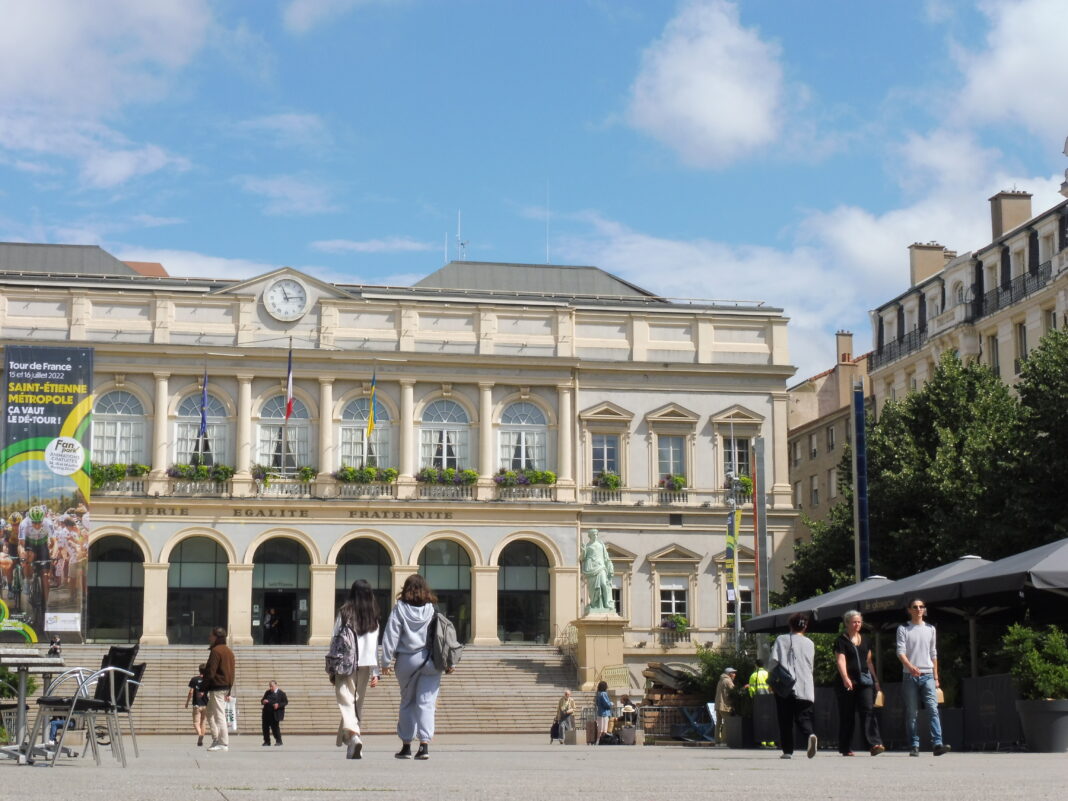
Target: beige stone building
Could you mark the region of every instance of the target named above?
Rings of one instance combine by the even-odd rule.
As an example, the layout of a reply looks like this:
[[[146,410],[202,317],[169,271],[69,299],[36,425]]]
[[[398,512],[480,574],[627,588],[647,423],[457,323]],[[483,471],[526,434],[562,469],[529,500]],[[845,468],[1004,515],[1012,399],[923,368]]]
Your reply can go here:
[[[789,389],[789,417],[788,452],[794,505],[812,520],[825,520],[832,506],[838,502],[838,472],[846,444],[850,443],[852,434],[851,404],[853,385],[860,380],[866,400],[870,394],[867,366],[868,353],[854,358],[852,333],[840,330],[836,335],[837,362],[834,367],[807,379]],[[793,534],[793,545],[810,540],[811,532],[799,516],[795,523]]]
[[[354,578],[368,579],[386,608],[407,575],[426,574],[465,641],[481,644],[561,641],[585,604],[578,557],[587,530],[598,528],[614,559],[616,602],[627,652],[643,659],[662,648],[719,642],[732,627],[723,571],[728,471],[750,472],[752,439],[764,437],[768,528],[776,556],[788,551],[794,512],[787,455],[787,321],[780,310],[757,303],[669,301],[593,267],[452,262],[410,288],[332,284],[288,268],[246,280],[174,278],[157,265],[126,265],[98,248],[0,244],[0,340],[4,344],[74,344],[95,350],[92,460],[101,464],[146,464],[148,473],[113,480],[94,491],[85,634],[92,641],[138,640],[145,644],[202,643],[210,625],[225,624],[237,645],[262,642],[264,617],[271,608],[283,620],[280,642],[326,644],[338,601]],[[197,452],[205,373],[208,453],[214,463],[235,468],[226,480],[199,480],[180,474]],[[742,614],[750,613],[752,581],[752,504],[747,502],[742,537]],[[664,614],[685,614],[691,630],[678,639],[660,627]],[[284,419],[289,348],[292,352],[294,408],[287,423]],[[339,470],[379,467],[366,483],[338,479]],[[432,469],[472,476],[470,483],[426,481]],[[523,471],[553,471],[556,483],[524,483]],[[368,437],[372,385],[376,425]],[[664,475],[679,476],[679,486],[661,486]]]
[[[921,386],[931,373],[941,353],[954,349],[965,359],[977,359],[991,367],[1006,383],[1016,382],[1022,361],[1047,331],[1064,325],[1068,311],[1068,200],[1034,216],[1029,192],[1003,191],[990,198],[992,240],[970,252],[959,255],[934,242],[910,245],[910,286],[905,292],[872,311],[874,349],[869,359],[869,373],[877,407]]]

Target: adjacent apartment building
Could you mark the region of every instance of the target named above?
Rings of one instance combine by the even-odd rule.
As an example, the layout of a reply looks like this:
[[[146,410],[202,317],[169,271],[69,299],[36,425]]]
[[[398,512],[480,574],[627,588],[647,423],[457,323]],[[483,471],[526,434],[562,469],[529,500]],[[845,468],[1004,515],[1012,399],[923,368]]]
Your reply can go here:
[[[876,407],[922,385],[944,351],[955,350],[965,359],[979,359],[1008,383],[1015,383],[1024,359],[1046,332],[1065,325],[1068,310],[1068,200],[1034,216],[1029,192],[1003,191],[990,198],[992,240],[970,252],[958,254],[934,242],[909,246],[910,288],[871,312],[874,350],[867,361]]]
[[[858,381],[862,382],[865,398],[869,398],[870,388],[867,371],[868,354],[853,357],[853,334],[840,330],[836,335],[836,364],[830,369],[811,377],[789,389],[789,424],[788,445],[791,484],[795,506],[810,520],[824,520],[832,506],[838,502],[838,473],[846,446],[851,440],[851,409],[853,385]],[[811,539],[811,531],[800,515],[794,523],[793,545]]]
[[[92,459],[99,465],[145,465],[144,471],[112,476],[93,490],[84,635],[88,640],[202,644],[211,625],[227,625],[236,644],[261,643],[268,609],[283,621],[276,643],[328,643],[336,605],[356,577],[370,581],[386,609],[408,574],[424,573],[466,642],[557,642],[584,608],[580,547],[590,529],[598,529],[614,563],[616,608],[625,620],[625,646],[646,657],[662,647],[718,642],[731,631],[734,611],[725,594],[726,473],[751,474],[754,437],[767,443],[762,487],[774,557],[772,583],[790,556],[794,510],[787,451],[789,357],[786,316],[764,304],[666,299],[594,267],[452,262],[410,287],[333,284],[287,267],[248,279],[172,277],[159,265],[128,265],[96,247],[0,244],[0,344],[75,345],[94,349]],[[752,499],[746,499],[740,553],[740,614],[751,614],[754,577]],[[205,453],[234,473],[204,477],[186,467]],[[662,619],[683,614],[691,626],[680,645]],[[292,360],[292,405],[287,418],[287,377]]]

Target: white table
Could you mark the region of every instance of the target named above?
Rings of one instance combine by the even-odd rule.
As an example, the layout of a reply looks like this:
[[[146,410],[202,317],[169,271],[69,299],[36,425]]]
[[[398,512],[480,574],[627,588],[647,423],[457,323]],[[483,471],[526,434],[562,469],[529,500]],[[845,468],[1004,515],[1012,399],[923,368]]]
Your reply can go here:
[[[62,672],[64,665],[63,658],[56,656],[49,656],[46,651],[30,648],[16,648],[0,647],[0,666],[17,672],[16,746],[0,749],[0,755],[15,759],[24,764],[27,757],[19,751],[26,730],[26,714],[27,678],[30,673],[45,673]]]

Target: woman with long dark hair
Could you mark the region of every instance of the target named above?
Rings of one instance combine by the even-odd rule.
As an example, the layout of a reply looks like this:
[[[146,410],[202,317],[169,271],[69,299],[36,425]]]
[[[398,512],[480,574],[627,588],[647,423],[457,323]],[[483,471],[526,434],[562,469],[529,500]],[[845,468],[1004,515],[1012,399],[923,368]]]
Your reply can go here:
[[[430,653],[429,635],[435,618],[437,597],[422,576],[414,573],[406,579],[385,627],[382,643],[382,665],[387,671],[391,662],[396,659],[396,673],[401,695],[397,733],[402,742],[401,750],[394,756],[400,759],[412,758],[411,742],[418,737],[419,745],[415,758],[421,760],[429,759],[429,743],[434,735],[436,698],[440,687],[441,673],[435,666]]]
[[[341,715],[336,744],[347,746],[346,756],[350,759],[360,759],[363,747],[359,722],[368,685],[375,687],[378,682],[378,661],[377,657],[379,609],[372,588],[367,581],[361,579],[353,582],[346,600],[340,608],[334,626],[334,636],[347,626],[354,632],[357,646],[357,655],[354,673],[333,676],[335,695]]]

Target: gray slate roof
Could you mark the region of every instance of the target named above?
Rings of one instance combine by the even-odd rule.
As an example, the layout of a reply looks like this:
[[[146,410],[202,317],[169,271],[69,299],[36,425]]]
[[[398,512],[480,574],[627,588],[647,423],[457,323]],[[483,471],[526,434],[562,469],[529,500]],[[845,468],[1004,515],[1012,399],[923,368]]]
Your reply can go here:
[[[134,269],[97,246],[14,243],[0,243],[0,271],[12,272],[125,276],[138,275]]]
[[[597,267],[483,262],[453,261],[414,284],[415,287],[480,291],[495,291],[537,295],[562,295],[630,297],[656,298],[655,294],[629,283]]]

